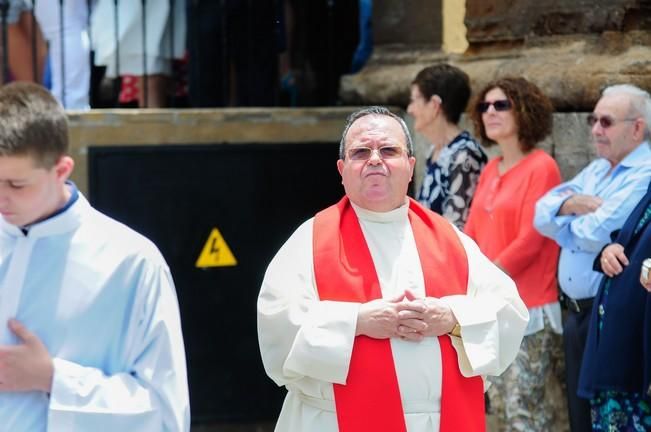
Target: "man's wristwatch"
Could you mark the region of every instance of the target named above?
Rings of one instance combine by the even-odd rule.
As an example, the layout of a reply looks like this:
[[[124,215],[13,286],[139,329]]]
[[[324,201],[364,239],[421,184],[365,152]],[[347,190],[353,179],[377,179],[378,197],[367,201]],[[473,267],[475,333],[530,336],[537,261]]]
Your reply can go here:
[[[459,323],[457,323],[449,333],[451,335],[457,337],[461,337],[461,327]]]

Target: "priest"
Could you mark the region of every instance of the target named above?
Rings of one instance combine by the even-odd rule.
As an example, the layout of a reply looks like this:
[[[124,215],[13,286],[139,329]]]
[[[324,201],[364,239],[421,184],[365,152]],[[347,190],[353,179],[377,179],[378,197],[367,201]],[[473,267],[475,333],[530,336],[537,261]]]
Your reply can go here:
[[[483,376],[501,374],[517,354],[529,316],[512,280],[482,255],[475,243],[449,223],[406,196],[415,163],[412,140],[404,121],[383,107],[370,107],[351,114],[343,133],[337,165],[346,194],[341,201],[302,224],[277,253],[267,269],[258,298],[258,330],[261,353],[266,372],[279,385],[289,390],[275,430],[288,432],[381,431],[485,431]]]

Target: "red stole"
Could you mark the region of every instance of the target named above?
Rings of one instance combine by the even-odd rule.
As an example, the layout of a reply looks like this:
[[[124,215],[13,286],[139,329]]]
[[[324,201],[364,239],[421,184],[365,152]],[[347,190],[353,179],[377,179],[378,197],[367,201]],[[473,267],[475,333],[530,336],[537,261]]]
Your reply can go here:
[[[339,203],[320,212],[315,217],[313,243],[315,278],[320,300],[366,302],[381,297],[381,289],[371,256],[356,215],[345,196]],[[341,432],[382,431],[400,432],[406,429],[399,388],[389,339],[380,340],[358,335],[354,342],[346,385],[333,384],[339,429]],[[408,214],[422,266],[427,296],[436,297],[466,293],[468,276],[467,256],[458,236],[450,225],[439,216],[410,199]],[[442,366],[442,384],[440,432],[472,432],[485,430],[483,384],[480,377],[465,378],[460,374],[457,355],[448,335],[439,337]]]

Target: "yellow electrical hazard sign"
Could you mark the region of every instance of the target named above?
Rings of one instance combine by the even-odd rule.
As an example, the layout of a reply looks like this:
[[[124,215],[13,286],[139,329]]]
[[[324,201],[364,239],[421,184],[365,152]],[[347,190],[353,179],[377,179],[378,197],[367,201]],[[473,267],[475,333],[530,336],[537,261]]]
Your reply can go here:
[[[233,266],[237,265],[237,261],[220,232],[217,228],[213,228],[207,241],[204,246],[202,251],[197,260],[195,266],[198,268]]]

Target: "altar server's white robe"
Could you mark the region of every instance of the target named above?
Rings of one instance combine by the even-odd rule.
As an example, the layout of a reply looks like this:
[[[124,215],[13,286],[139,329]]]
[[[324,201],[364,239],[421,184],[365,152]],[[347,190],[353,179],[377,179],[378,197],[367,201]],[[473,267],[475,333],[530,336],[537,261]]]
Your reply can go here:
[[[15,317],[40,338],[53,358],[54,374],[51,392],[0,392],[0,431],[23,432],[60,432],[91,431],[132,432],[188,431],[190,422],[189,402],[184,350],[177,299],[169,269],[156,247],[148,240],[121,224],[99,213],[81,196],[63,213],[31,226],[27,235],[0,218],[0,344],[16,343],[16,337],[6,328],[8,318]]]
[[[314,279],[312,247],[313,218],[298,228],[273,259],[266,272],[258,301],[258,329],[261,352],[266,372],[280,386],[285,386],[289,390],[275,429],[284,432],[329,432],[338,430],[334,405],[333,383],[345,384],[354,340],[359,303],[330,301],[319,301]],[[489,261],[470,238],[457,231],[468,257],[469,278],[467,294],[444,297],[462,327],[462,338],[450,337],[458,355],[460,368],[464,376],[499,375],[516,357],[528,320],[528,311],[518,295],[514,282]],[[384,299],[395,297],[409,289],[424,297],[424,281],[412,230],[407,218],[407,205],[387,213],[375,213],[353,206],[358,217],[376,269]],[[441,378],[440,346],[436,337],[429,337],[419,343],[390,339],[408,432],[439,431]]]

